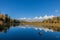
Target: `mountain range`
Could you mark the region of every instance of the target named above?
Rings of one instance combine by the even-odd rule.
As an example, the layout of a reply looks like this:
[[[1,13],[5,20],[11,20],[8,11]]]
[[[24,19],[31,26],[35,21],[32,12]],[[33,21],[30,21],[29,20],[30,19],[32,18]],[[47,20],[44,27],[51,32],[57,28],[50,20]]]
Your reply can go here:
[[[44,15],[46,16],[41,17],[43,16],[31,18],[24,18],[26,17],[22,18],[19,18],[20,21],[24,21],[33,22],[39,22],[44,20],[51,19],[56,16],[50,15],[52,16],[50,16]]]

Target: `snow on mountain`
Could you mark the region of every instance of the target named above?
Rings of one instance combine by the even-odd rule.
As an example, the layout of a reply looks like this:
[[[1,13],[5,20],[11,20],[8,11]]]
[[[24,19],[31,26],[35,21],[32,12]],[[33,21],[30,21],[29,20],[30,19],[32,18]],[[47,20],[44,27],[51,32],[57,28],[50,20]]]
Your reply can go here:
[[[24,16],[24,18],[20,18],[19,20],[24,21],[32,22],[30,21],[34,22],[37,21],[38,22],[42,21],[46,19],[52,19],[54,16],[53,15],[49,16],[45,15],[44,17],[40,16],[40,17],[29,18],[25,18]]]
[[[47,19],[55,17],[53,15],[49,16],[45,15],[43,18],[43,19]]]

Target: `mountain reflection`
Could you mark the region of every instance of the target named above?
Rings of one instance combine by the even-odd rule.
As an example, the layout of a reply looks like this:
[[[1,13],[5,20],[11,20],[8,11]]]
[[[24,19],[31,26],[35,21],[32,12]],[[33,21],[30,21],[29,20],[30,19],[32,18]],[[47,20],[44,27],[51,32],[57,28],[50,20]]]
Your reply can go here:
[[[21,26],[25,25],[23,26],[29,25],[27,26],[32,26],[39,27],[37,26],[46,28],[51,29],[54,31],[55,31],[59,32],[60,30],[60,17],[54,17],[51,19],[47,19],[39,22],[35,21],[35,22],[30,21],[32,22],[27,21],[19,20],[11,18],[9,18],[11,17],[7,15],[9,14],[2,15],[4,14],[0,14],[0,29],[1,33],[3,30],[4,32],[11,27],[13,27],[23,25]]]

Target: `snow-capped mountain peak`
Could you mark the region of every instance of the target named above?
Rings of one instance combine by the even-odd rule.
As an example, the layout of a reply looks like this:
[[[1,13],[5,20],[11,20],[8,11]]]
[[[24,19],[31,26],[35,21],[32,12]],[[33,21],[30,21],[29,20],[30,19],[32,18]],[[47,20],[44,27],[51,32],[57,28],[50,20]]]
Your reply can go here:
[[[44,17],[40,16],[40,17],[28,18],[24,18],[26,17],[18,19],[20,20],[27,21],[31,22],[32,20],[32,22],[39,21],[37,22],[48,19],[52,19],[54,16],[53,15],[49,16],[45,15]]]

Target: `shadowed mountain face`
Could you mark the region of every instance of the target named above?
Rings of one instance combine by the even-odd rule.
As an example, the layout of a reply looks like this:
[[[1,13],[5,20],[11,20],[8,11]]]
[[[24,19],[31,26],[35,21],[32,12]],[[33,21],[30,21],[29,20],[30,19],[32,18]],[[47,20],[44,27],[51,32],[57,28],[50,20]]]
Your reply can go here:
[[[37,21],[32,22],[34,21],[26,21],[18,20],[10,18],[11,17],[7,15],[9,14],[2,15],[4,14],[0,14],[0,31],[5,31],[11,27],[14,26],[14,27],[17,26],[22,25],[26,25],[38,27],[38,26],[41,27],[43,26],[44,28],[53,29],[55,31],[60,31],[60,17],[53,17],[52,19],[48,19],[41,21],[37,22]]]

